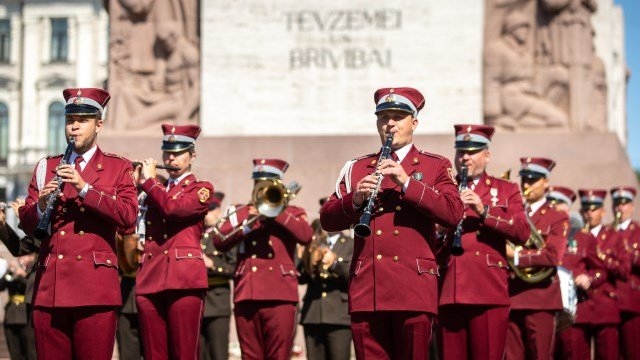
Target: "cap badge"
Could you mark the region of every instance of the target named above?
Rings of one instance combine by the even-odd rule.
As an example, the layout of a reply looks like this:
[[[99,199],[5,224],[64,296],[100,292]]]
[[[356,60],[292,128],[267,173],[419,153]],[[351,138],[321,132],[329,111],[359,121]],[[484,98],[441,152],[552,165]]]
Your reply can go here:
[[[470,141],[471,139],[471,138],[470,134],[467,133],[463,138],[464,141]]]
[[[84,103],[83,98],[79,96],[80,95],[78,91],[78,97],[77,96],[74,100],[74,104],[77,105],[82,105]]]
[[[396,102],[396,97],[391,94],[387,96],[385,100],[387,102]]]
[[[168,139],[167,141],[170,142],[174,142],[176,141],[176,137],[173,135],[171,135]]]

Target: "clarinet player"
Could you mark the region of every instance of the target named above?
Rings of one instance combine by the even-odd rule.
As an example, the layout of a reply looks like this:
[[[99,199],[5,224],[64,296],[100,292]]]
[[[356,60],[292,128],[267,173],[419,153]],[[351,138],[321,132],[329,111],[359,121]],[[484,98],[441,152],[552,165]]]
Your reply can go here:
[[[30,183],[26,203],[19,211],[20,221],[25,233],[32,234],[41,227],[46,233],[40,248],[33,298],[33,321],[38,359],[111,359],[115,338],[117,311],[122,303],[119,281],[115,239],[115,232],[131,233],[134,229],[137,211],[136,189],[132,177],[132,167],[129,161],[119,156],[103,152],[97,145],[97,136],[102,131],[104,109],[110,97],[106,90],[94,88],[64,89],[65,109],[65,137],[74,139],[75,145],[69,157],[69,164],[61,163],[61,156],[44,157],[37,165]],[[49,224],[39,224],[47,207],[52,207]],[[59,189],[61,194],[49,201],[51,193]]]
[[[462,200],[466,207],[465,215],[454,235],[452,228],[446,239],[458,238],[464,251],[460,256],[450,256],[442,268],[443,284],[440,297],[439,320],[442,343],[439,347],[441,359],[502,359],[505,348],[509,308],[509,297],[507,283],[508,269],[505,246],[508,237],[514,243],[523,244],[529,238],[530,228],[525,218],[524,210],[518,185],[509,181],[488,175],[485,170],[491,158],[489,146],[495,130],[492,126],[459,124],[454,126],[455,134],[455,165],[459,176],[457,181],[468,181],[460,184]],[[460,176],[464,166],[468,171],[468,180],[463,180]]]
[[[419,150],[413,143],[413,134],[418,125],[418,113],[425,103],[423,95],[415,88],[384,88],[376,91],[374,95],[377,132],[385,146],[381,152],[363,156],[347,162],[336,184],[336,191],[322,207],[320,213],[321,226],[328,232],[342,231],[354,225],[369,230],[356,235],[349,279],[349,306],[356,359],[427,359],[433,319],[437,312],[437,283],[438,267],[435,260],[435,222],[454,228],[462,217],[463,207],[453,175],[450,161],[441,156]],[[390,149],[386,149],[386,138],[392,137]],[[367,220],[364,225],[361,218]]]

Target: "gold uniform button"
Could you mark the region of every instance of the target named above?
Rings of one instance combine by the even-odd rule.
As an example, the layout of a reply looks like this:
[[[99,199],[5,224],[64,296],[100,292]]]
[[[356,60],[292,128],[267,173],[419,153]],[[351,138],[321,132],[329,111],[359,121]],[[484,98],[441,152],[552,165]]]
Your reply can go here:
[[[327,297],[327,293],[326,292],[322,292],[322,297],[324,297],[322,298]]]
[[[269,253],[268,256],[269,258],[273,258],[273,254],[271,253]]]
[[[338,262],[342,262],[345,260],[341,257],[339,257],[338,260]]]
[[[217,250],[213,252],[214,257],[215,256],[219,255],[219,253]]]
[[[80,207],[79,211],[80,209],[80,212],[84,212],[85,210],[85,208],[84,207]]]
[[[393,258],[394,259],[392,260],[397,262],[399,259],[399,257],[398,256],[394,256]]]
[[[501,261],[499,261],[498,264],[501,268],[503,266],[503,262]]]
[[[271,247],[273,244],[272,240],[269,240],[268,243]]]
[[[434,269],[429,269],[429,274],[434,275],[435,273]]]
[[[163,254],[166,255],[168,254],[168,250],[164,250]]]
[[[322,285],[322,288],[326,288],[327,286],[326,282],[325,284],[324,282]]]
[[[394,230],[393,232],[394,236],[398,236],[399,235],[399,231],[398,230]]]
[[[192,257],[193,256],[192,253],[188,253],[187,255],[188,257]]]
[[[255,266],[254,265],[251,269],[252,272],[256,272],[257,271],[257,267]]]
[[[82,258],[82,256],[81,255],[77,255],[76,258],[77,260],[81,260]]]
[[[377,260],[381,260],[382,259],[382,255],[380,254],[379,253],[376,257]]]
[[[377,230],[376,232],[376,236],[377,234],[378,236],[382,234],[382,230]]]
[[[109,258],[108,260],[107,258],[106,263],[110,265],[111,263],[112,265],[112,262]]]
[[[481,235],[480,234],[480,231],[476,231],[475,234],[477,236]]]
[[[60,260],[64,258],[65,257],[61,254],[60,254],[56,257]]]
[[[151,225],[151,221],[147,221],[146,223],[147,225]]]
[[[66,207],[62,209],[63,213],[66,213],[67,212],[67,208]]]
[[[378,212],[383,212],[384,210],[383,206],[382,208],[381,206],[379,209],[378,207]]]
[[[257,242],[256,241],[252,241],[251,244],[252,246],[256,246],[257,244]]]
[[[164,223],[166,223],[166,220],[164,219],[161,221]]]
[[[273,267],[270,266],[269,269],[269,271],[273,271]]]
[[[217,269],[218,272],[223,272],[223,268],[219,267]]]
[[[252,253],[251,258],[255,258],[253,259],[257,258],[257,254],[253,254]]]
[[[63,230],[61,232],[60,230],[60,235],[63,236],[67,233]]]
[[[395,210],[397,211],[401,211],[402,209],[403,208],[399,205],[397,206],[396,206]]]
[[[84,231],[81,230],[81,232],[80,230],[78,234],[81,236],[85,235],[84,234]]]
[[[149,240],[153,240],[153,237],[149,236],[148,239]]]
[[[209,233],[206,233],[202,236],[206,239],[210,238],[209,237]]]
[[[475,254],[475,256],[480,256],[480,252],[478,251],[476,251]]]
[[[163,236],[164,239],[167,239],[168,237],[167,233],[166,235],[165,233]]]

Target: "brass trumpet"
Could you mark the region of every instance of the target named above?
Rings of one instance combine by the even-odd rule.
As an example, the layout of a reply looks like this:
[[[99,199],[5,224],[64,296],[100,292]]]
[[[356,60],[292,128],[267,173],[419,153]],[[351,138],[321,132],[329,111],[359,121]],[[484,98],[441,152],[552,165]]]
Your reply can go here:
[[[287,207],[289,202],[295,198],[302,187],[295,181],[286,186],[280,179],[260,178],[256,183],[252,192],[252,201],[236,208],[232,211],[226,214],[214,226],[214,234],[219,237],[224,241],[234,235],[246,226],[248,227],[262,217],[275,218]],[[254,204],[260,216],[255,216],[242,223],[234,224],[234,228],[229,233],[223,234],[220,230],[220,226],[234,215],[241,209]]]
[[[156,164],[155,168],[158,169],[159,169],[171,170],[176,171],[181,169],[178,167],[167,165],[160,164]],[[134,169],[138,166],[142,165],[142,163],[140,162],[134,162],[136,161],[132,162],[132,166]]]

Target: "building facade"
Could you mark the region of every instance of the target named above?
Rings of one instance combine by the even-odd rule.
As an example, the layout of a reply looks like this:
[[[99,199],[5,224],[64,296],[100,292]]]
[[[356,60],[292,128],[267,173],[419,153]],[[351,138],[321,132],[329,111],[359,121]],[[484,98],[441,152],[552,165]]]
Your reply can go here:
[[[35,163],[43,156],[62,152],[66,146],[63,130],[64,122],[64,105],[61,90],[67,87],[79,87],[104,86],[107,78],[108,15],[101,0],[89,0],[47,1],[43,0],[5,0],[0,3],[0,201],[11,200],[25,193]]]

